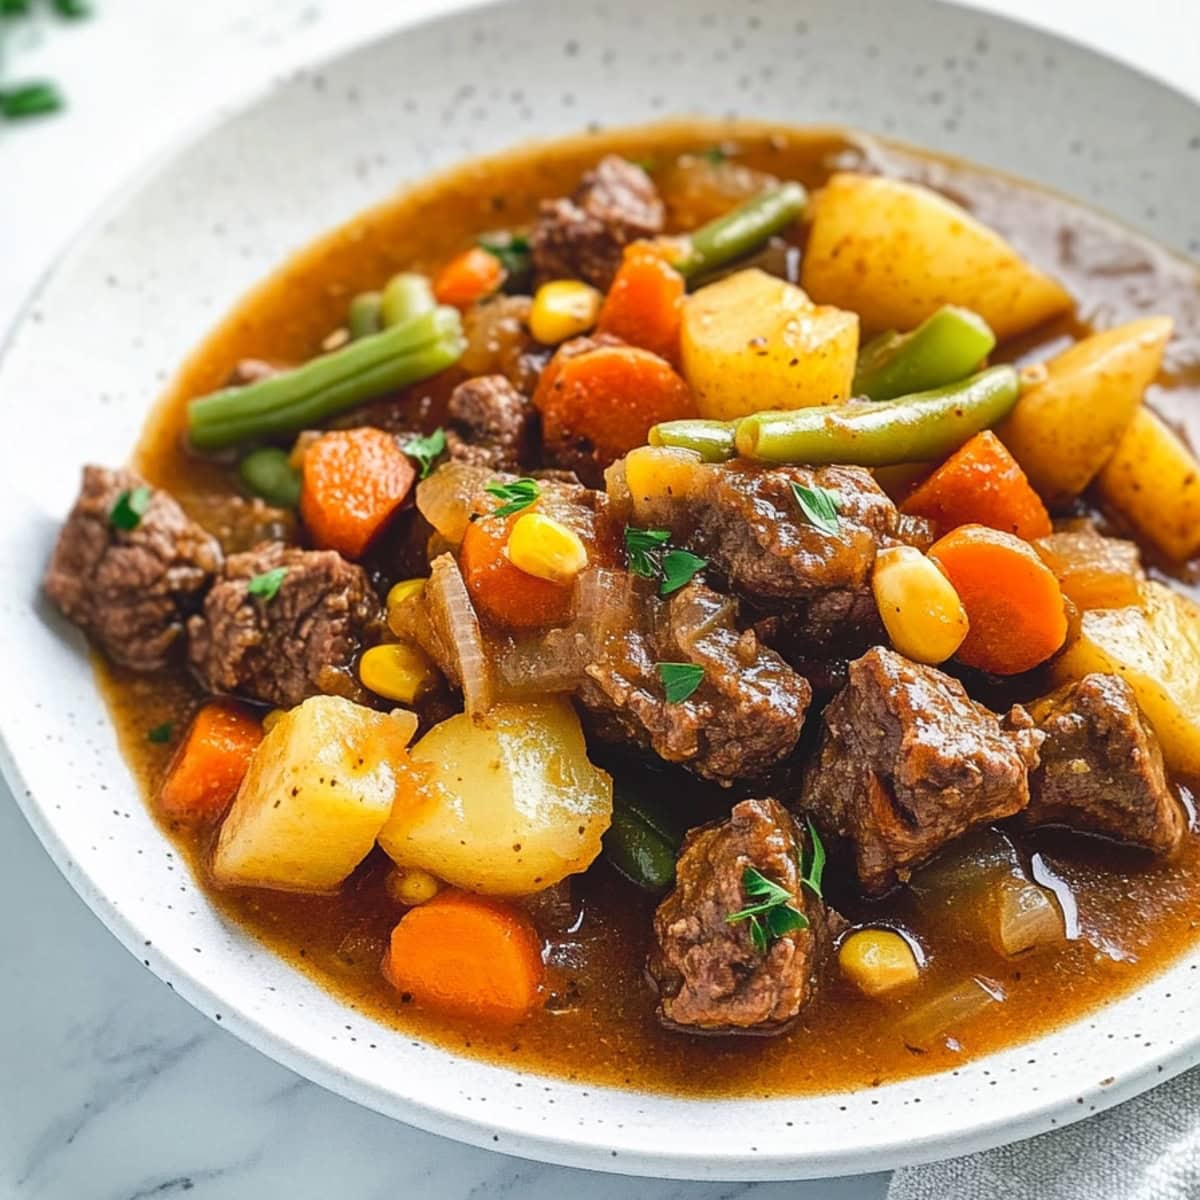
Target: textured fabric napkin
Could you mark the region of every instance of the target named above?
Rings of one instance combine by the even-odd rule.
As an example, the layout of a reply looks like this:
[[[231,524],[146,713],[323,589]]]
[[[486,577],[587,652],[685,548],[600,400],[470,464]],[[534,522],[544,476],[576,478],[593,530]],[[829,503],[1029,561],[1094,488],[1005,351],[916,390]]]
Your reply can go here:
[[[1200,1196],[1200,1071],[1199,1067],[1129,1102],[1072,1126],[1008,1146],[962,1158],[895,1172],[886,1200],[1186,1200]]]

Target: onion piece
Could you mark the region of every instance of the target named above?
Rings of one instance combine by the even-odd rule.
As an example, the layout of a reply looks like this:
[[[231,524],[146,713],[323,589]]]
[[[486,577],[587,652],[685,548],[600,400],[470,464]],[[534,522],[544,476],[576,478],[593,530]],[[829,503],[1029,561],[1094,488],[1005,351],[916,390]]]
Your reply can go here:
[[[944,990],[908,1012],[896,1026],[906,1045],[919,1050],[930,1050],[952,1029],[974,1018],[995,1003],[1004,1002],[1006,995],[998,983],[982,977],[969,977]]]
[[[542,636],[510,642],[493,658],[501,694],[507,699],[528,699],[548,694],[572,691],[580,682],[584,664],[577,634],[567,629],[552,629]]]
[[[428,478],[419,483],[416,490],[416,505],[421,514],[448,543],[456,547],[462,540],[467,528],[471,506],[475,499],[483,493],[486,485],[497,478],[497,473],[484,467],[462,463],[450,462],[440,467]]]
[[[1010,957],[1025,953],[1039,946],[1056,944],[1065,940],[1064,918],[1049,890],[1027,881],[1011,878],[1000,881],[995,891],[995,906],[989,922],[989,935],[993,946],[1000,953]]]

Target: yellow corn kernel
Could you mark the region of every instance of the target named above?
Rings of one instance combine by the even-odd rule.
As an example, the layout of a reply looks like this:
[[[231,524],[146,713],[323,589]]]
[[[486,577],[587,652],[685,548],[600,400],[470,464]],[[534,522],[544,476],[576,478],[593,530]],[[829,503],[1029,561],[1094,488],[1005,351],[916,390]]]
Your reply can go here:
[[[887,633],[896,650],[910,659],[927,664],[938,664],[950,658],[963,642],[969,628],[967,615],[953,586],[937,565],[914,547],[902,546],[881,550],[876,558],[873,577],[874,598]]]
[[[430,661],[420,648],[409,643],[399,642],[375,646],[363,653],[359,666],[359,677],[364,687],[379,696],[406,704],[411,704],[434,684],[437,674]]]
[[[570,338],[583,334],[592,328],[597,320],[602,298],[597,290],[582,282],[571,280],[555,280],[542,285],[535,294],[528,320],[530,331],[537,341],[547,345],[556,345]]]
[[[392,586],[388,593],[385,606],[389,628],[394,632],[400,633],[393,617],[409,600],[420,594],[423,590],[425,582],[424,578],[415,578],[401,581]]]
[[[272,728],[280,719],[286,715],[287,710],[278,708],[269,711],[262,719],[261,723],[263,732],[268,733]]]
[[[578,535],[567,526],[551,517],[535,512],[528,512],[517,519],[510,532],[506,549],[509,560],[519,569],[538,578],[559,583],[570,583],[588,564],[587,549]]]
[[[420,905],[432,899],[441,889],[441,882],[434,876],[425,870],[417,868],[395,868],[388,875],[385,882],[385,887],[392,900],[409,907]]]
[[[838,960],[841,971],[860,991],[869,996],[878,996],[911,984],[919,978],[920,970],[913,948],[904,937],[894,931],[885,929],[863,929],[850,934],[842,943],[838,951]]]

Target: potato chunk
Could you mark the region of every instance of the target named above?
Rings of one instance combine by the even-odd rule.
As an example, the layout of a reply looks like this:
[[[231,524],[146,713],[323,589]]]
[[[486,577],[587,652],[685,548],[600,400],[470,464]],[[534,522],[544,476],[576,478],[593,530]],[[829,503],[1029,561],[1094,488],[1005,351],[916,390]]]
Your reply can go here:
[[[681,331],[682,368],[703,418],[730,419],[769,409],[788,409],[844,402],[850,398],[858,348],[858,319],[853,313],[814,305],[800,288],[755,268],[736,273],[696,291],[684,302]]]
[[[944,304],[960,305],[980,315],[1001,339],[1016,335],[1071,307],[1071,298],[1062,286],[1023,260],[1009,244],[962,209],[929,188],[897,180],[850,173],[835,174],[814,201],[814,217],[801,277],[802,286],[815,301],[855,311],[867,332],[914,328]]]
[[[1169,559],[1182,562],[1200,553],[1200,462],[1182,439],[1148,408],[1138,410],[1113,454],[1098,476],[1097,485],[1101,498],[1124,517],[1137,532]]]
[[[334,890],[367,855],[391,811],[406,758],[405,748],[416,728],[416,718],[411,712],[381,713],[336,696],[316,696],[278,718],[257,749],[231,809],[222,826],[212,864],[213,877],[220,883],[307,892],[324,892]]]
[[[1182,773],[1200,773],[1200,605],[1156,581],[1144,584],[1142,606],[1090,611],[1082,615],[1080,635],[1055,663],[1055,675],[1061,681],[1077,680],[1093,672],[1117,673],[1134,688],[1139,706],[1159,737],[1167,765]]]
[[[1046,379],[1026,389],[998,433],[1044,500],[1051,504],[1062,504],[1080,494],[1113,454],[1135,414],[1147,388],[1157,375],[1174,323],[1167,317],[1150,317],[1085,338],[1046,364]]]
[[[458,887],[481,893],[515,896],[537,892],[588,866],[597,855],[612,812],[612,779],[590,763],[578,717],[567,700],[495,705],[480,722],[461,713],[434,727],[413,748],[414,784],[399,794],[391,817],[378,836],[382,847],[400,867],[419,867]]]
[[[1102,536],[1093,527],[1053,533],[1032,542],[1034,548],[1059,581],[1063,593],[1081,610],[1116,608],[1139,604],[1145,576],[1136,544],[1130,541]]]

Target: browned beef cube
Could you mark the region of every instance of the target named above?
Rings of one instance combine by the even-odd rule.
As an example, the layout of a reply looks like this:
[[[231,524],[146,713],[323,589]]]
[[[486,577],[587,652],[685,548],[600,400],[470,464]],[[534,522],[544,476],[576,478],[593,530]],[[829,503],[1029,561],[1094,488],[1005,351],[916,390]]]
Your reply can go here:
[[[800,860],[805,838],[790,814],[774,799],[740,801],[726,821],[693,830],[686,839],[677,865],[675,889],[660,903],[654,918],[655,943],[647,966],[659,992],[659,1018],[667,1025],[709,1032],[778,1032],[794,1019],[815,992],[831,940],[826,906],[800,882]],[[746,868],[753,868],[790,894],[790,907],[803,915],[805,927],[756,940],[749,918],[731,922],[726,919],[756,902],[745,890]]]
[[[1045,735],[1039,768],[1031,774],[1031,800],[1021,819],[1027,825],[1059,825],[1099,834],[1165,855],[1177,848],[1187,828],[1184,813],[1167,781],[1157,737],[1141,715],[1131,686],[1117,675],[1095,673],[1057,690],[1030,706],[1030,714]]]
[[[466,380],[455,388],[448,403],[447,412],[450,425],[447,441],[451,459],[519,475],[531,462],[536,424],[534,411],[528,400],[502,375],[485,375]]]
[[[1041,737],[1022,708],[1015,707],[1004,720],[968,697],[961,683],[935,668],[917,664],[878,646],[850,665],[848,683],[825,710],[820,746],[806,772],[800,802],[822,829],[853,841],[860,883],[868,893],[882,893],[947,843],[975,825],[1007,817],[1024,810],[1029,801],[1029,770],[1037,765]]]
[[[132,496],[135,509],[147,483],[131,471],[88,466],[84,469],[80,494],[63,527],[44,578],[45,592],[66,617],[86,631],[114,662],[142,671],[162,668],[184,634],[187,615],[198,607],[205,589],[221,564],[221,551],[215,539],[187,517],[175,500],[164,491],[152,489],[140,515],[128,507]]]

